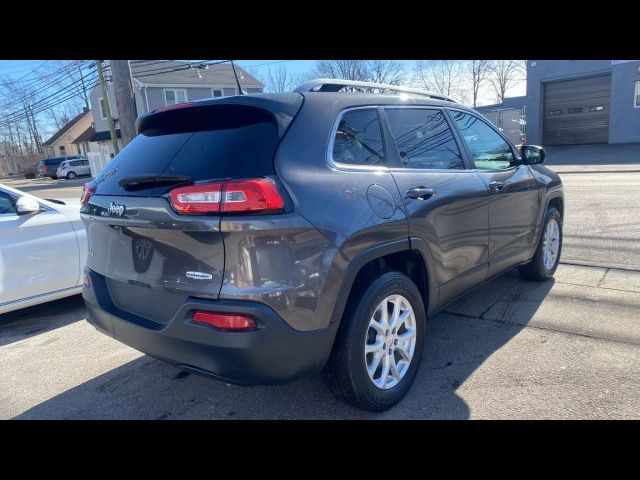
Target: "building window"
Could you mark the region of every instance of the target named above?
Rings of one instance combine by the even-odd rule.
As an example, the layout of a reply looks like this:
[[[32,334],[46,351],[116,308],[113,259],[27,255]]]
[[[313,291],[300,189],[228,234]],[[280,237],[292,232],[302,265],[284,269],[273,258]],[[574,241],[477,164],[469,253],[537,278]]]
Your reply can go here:
[[[60,155],[65,155],[66,151],[66,147],[64,146],[59,146]]]
[[[222,90],[216,89],[212,89],[212,97],[222,97],[223,95],[223,94]]]
[[[102,120],[106,120],[107,118],[107,112],[106,105],[103,97],[99,98],[100,109],[101,117]]]
[[[575,107],[573,108],[569,108],[568,111],[569,114],[575,114],[584,112],[582,107]]]
[[[605,111],[604,110],[604,106],[602,105],[599,105],[595,106],[590,106],[589,108],[589,112]]]
[[[640,81],[635,81],[635,86],[634,103],[634,107],[639,108],[640,108]]]
[[[185,89],[164,89],[165,106],[169,106],[180,103],[183,103],[187,101],[187,95]]]
[[[550,110],[549,113],[550,116],[555,116],[562,115],[563,110],[561,109],[556,109],[554,110]]]

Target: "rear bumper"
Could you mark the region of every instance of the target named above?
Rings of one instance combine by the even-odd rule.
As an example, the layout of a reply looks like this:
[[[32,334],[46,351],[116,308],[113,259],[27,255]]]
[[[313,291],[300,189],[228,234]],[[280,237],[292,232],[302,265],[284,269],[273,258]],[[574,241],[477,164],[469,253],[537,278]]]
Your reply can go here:
[[[118,310],[110,301],[106,287],[101,284],[101,276],[89,271],[92,286],[83,288],[83,294],[87,307],[87,320],[98,329],[123,343],[149,355],[188,370],[231,383],[246,385],[264,385],[281,384],[320,372],[329,357],[338,324],[325,329],[308,332],[295,331],[271,308],[259,302],[189,298],[168,324],[159,323]],[[253,317],[258,325],[258,329],[248,332],[227,332],[194,323],[191,318],[195,310],[244,314]]]

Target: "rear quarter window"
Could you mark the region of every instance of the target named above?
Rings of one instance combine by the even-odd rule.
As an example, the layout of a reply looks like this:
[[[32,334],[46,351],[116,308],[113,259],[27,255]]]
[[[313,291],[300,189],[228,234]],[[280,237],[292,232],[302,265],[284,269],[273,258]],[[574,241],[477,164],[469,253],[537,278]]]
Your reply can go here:
[[[382,130],[377,109],[373,108],[368,108],[348,111],[341,115],[335,134],[332,149],[332,157],[334,162],[342,164],[366,166],[377,166],[385,164],[384,149]]]

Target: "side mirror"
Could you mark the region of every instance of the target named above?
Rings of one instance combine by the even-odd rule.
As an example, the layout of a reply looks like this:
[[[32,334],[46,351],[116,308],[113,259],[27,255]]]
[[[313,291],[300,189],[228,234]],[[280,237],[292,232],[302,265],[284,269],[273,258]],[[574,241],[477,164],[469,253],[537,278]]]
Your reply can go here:
[[[522,159],[522,163],[527,165],[542,164],[546,157],[546,152],[543,147],[532,145],[521,145],[519,148]]]
[[[40,206],[38,202],[34,199],[26,196],[22,196],[17,200],[16,205],[16,210],[18,215],[27,215],[37,213],[40,211]]]

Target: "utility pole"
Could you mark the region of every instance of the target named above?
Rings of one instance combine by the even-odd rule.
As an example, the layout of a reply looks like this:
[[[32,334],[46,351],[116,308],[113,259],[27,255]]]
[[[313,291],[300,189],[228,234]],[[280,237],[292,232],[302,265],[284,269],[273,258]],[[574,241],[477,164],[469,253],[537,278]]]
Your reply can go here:
[[[135,122],[137,118],[137,112],[131,74],[130,64],[129,60],[110,60],[113,83],[114,84],[115,98],[118,110],[123,146],[129,143],[136,135]]]
[[[115,156],[119,153],[119,148],[116,133],[115,124],[112,116],[107,86],[105,82],[103,73],[101,60],[95,60],[99,78],[103,94],[104,104],[106,110],[106,114],[109,126],[110,134],[113,147]]]

